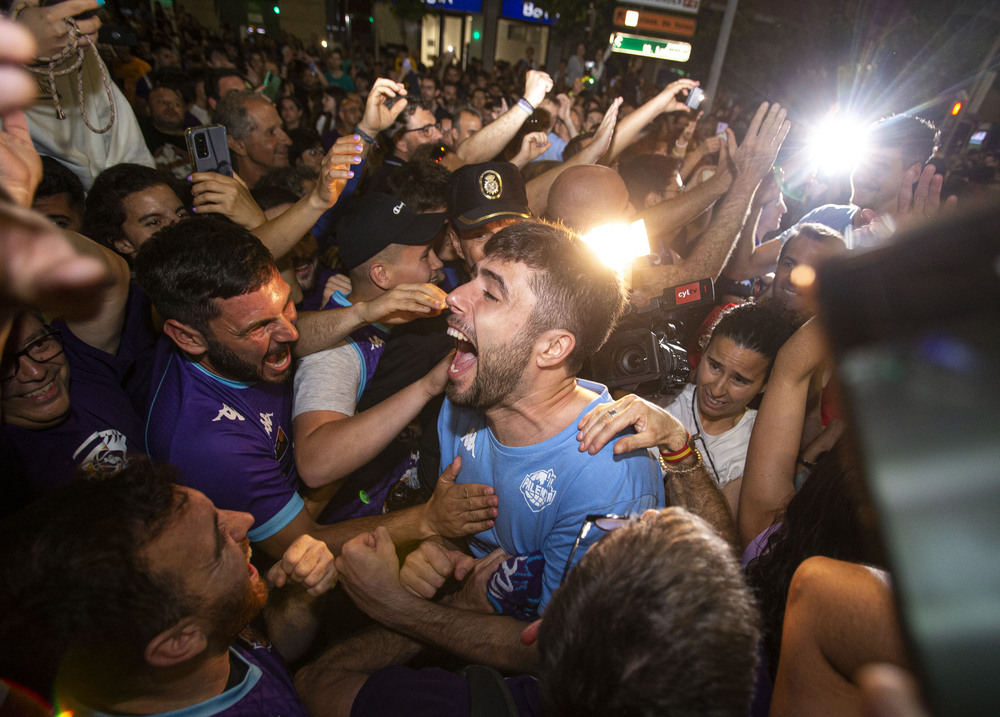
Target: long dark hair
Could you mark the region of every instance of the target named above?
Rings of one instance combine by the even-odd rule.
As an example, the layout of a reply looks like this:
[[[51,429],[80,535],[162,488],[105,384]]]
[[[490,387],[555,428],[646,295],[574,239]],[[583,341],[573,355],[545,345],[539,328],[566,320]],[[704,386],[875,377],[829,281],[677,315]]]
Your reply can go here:
[[[786,602],[791,581],[797,567],[809,557],[822,556],[840,560],[882,566],[884,562],[877,536],[875,518],[863,481],[862,475],[850,446],[843,440],[821,457],[802,487],[787,505],[779,527],[771,534],[761,554],[748,565],[747,577],[757,596],[762,612],[765,653],[773,679],[777,672]]]

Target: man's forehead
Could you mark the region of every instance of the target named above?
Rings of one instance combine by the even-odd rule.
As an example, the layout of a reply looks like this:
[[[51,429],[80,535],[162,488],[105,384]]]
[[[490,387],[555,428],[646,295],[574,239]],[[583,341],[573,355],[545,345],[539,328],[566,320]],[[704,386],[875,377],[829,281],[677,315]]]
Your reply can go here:
[[[434,123],[434,117],[432,113],[422,107],[418,107],[410,117],[408,123],[411,128],[419,128]]]

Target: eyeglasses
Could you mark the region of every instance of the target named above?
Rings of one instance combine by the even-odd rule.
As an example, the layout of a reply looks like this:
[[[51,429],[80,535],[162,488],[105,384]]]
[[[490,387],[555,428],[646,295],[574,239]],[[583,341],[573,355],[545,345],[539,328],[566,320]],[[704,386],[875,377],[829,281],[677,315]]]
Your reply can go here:
[[[55,358],[63,352],[63,347],[60,332],[56,330],[32,340],[24,349],[14,353],[4,353],[0,359],[0,381],[6,382],[16,377],[19,371],[22,357],[27,357],[36,363],[45,363]]]
[[[641,520],[641,516],[637,515],[626,516],[611,514],[604,515],[587,515],[582,525],[567,559],[560,581],[560,585],[564,584],[573,564],[573,560],[580,544],[590,532],[591,527],[596,527],[604,531],[609,532]]]
[[[419,132],[426,138],[432,137],[435,131],[440,132],[440,123],[436,123],[432,124],[429,124],[422,127],[412,129],[408,129],[403,133]]]

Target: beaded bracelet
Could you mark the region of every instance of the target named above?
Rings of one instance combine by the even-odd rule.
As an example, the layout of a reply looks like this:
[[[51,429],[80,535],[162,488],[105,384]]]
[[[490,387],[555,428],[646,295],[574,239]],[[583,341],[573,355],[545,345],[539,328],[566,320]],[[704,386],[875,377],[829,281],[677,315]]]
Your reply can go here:
[[[354,133],[358,134],[363,141],[369,143],[376,149],[380,148],[379,147],[377,140],[358,128],[357,124],[353,129]]]

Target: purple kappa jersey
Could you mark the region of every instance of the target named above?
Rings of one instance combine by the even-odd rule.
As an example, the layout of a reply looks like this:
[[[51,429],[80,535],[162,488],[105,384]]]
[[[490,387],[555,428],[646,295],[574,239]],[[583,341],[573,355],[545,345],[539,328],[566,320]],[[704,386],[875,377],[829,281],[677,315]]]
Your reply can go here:
[[[248,628],[237,639],[229,651],[231,669],[239,681],[218,695],[203,702],[174,711],[159,714],[163,717],[167,715],[189,717],[307,717],[307,712],[298,697],[284,661],[269,642]],[[82,717],[111,717],[103,713],[94,711],[78,703],[70,703],[73,713]]]
[[[148,454],[156,462],[173,464],[182,471],[184,484],[206,494],[218,508],[252,513],[255,521],[247,536],[255,542],[271,537],[287,525],[302,510],[304,503],[297,491],[298,478],[292,452],[291,422],[292,390],[290,384],[248,383],[232,381],[217,376],[184,357],[169,338],[163,336],[157,347],[145,441]]]

